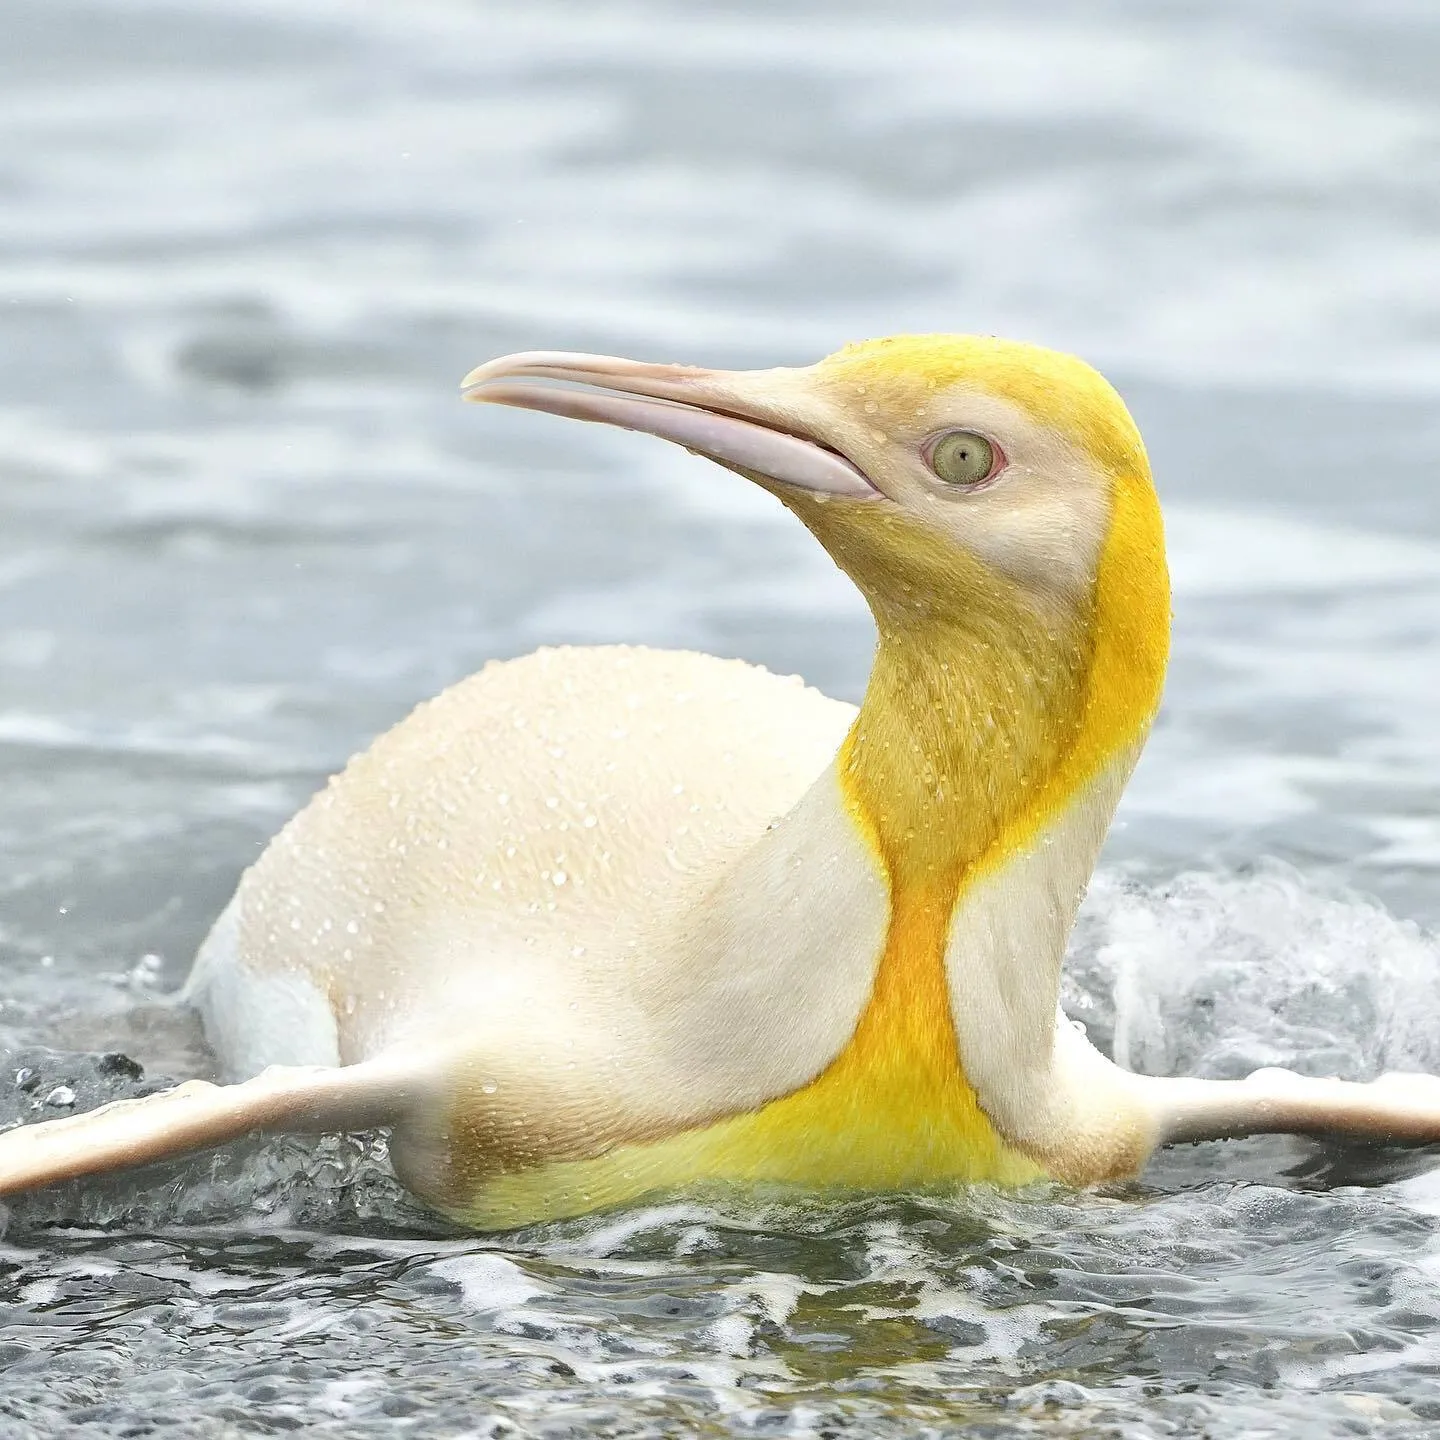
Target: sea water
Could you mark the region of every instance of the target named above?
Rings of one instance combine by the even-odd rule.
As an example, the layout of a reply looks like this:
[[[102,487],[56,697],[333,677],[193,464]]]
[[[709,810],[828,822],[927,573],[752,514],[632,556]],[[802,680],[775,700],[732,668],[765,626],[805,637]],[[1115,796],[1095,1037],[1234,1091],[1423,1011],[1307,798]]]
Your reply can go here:
[[[1160,724],[1127,796],[1074,940],[1064,1002],[1100,1045],[1137,1070],[1234,1076],[1264,1064],[1357,1077],[1440,1065],[1440,203],[1440,13],[1426,0],[945,3],[406,0],[9,0],[0,19],[0,796],[0,1120],[56,1116],[210,1066],[194,1022],[164,1001],[243,868],[324,776],[420,699],[485,662],[550,642],[639,641],[741,655],[857,699],[873,641],[863,606],[806,534],[736,478],[647,439],[458,404],[455,384],[471,365],[508,349],[558,347],[726,365],[804,364],[848,339],[908,329],[989,330],[1080,351],[1117,381],[1145,430],[1166,510],[1176,590],[1175,659]],[[1168,1151],[1136,1183],[1097,1190],[944,1191],[843,1200],[701,1192],[497,1238],[457,1234],[406,1199],[374,1137],[240,1145],[181,1165],[16,1200],[0,1248],[0,1436],[552,1435],[1426,1436],[1440,1420],[1440,1183],[1431,1156],[1269,1139]]]

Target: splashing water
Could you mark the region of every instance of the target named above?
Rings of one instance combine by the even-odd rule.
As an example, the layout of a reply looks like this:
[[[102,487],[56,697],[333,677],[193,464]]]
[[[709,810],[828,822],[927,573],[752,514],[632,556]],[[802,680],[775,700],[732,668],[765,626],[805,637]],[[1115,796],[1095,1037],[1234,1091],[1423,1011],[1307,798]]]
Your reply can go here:
[[[1099,1046],[1126,1068],[1157,1075],[1189,1074],[1233,1080],[1265,1066],[1281,1066],[1312,1075],[1370,1079],[1388,1070],[1440,1070],[1440,943],[1414,923],[1396,920],[1375,903],[1353,895],[1316,893],[1288,866],[1268,861],[1242,878],[1191,872],[1155,889],[1103,872],[1093,884],[1066,976],[1063,1002]]]
[[[406,1416],[459,1427],[481,1406],[493,1435],[545,1425],[658,1436],[712,1424],[733,1432],[912,1434],[983,1422],[995,1433],[1187,1433],[1205,1425],[1238,1435],[1320,1424],[1377,1436],[1440,1413],[1440,1390],[1426,1374],[1440,1356],[1440,1250],[1428,1218],[1440,1208],[1425,1158],[1385,1151],[1347,1154],[1280,1137],[1163,1153],[1139,1183],[1083,1195],[1048,1186],[850,1198],[714,1191],[491,1238],[464,1237],[414,1206],[387,1172],[383,1141],[332,1137],[234,1146],[219,1155],[17,1199],[0,1259],[13,1296],[10,1361],[0,1412],[36,1426],[55,1406],[101,1429],[138,1409],[183,1427],[210,1394],[241,1394],[256,1424],[302,1422],[316,1434],[377,1435]],[[1316,891],[1291,870],[1270,864],[1242,878],[1193,873],[1156,887],[1111,872],[1098,878],[1078,930],[1065,1002],[1102,1046],[1127,1047],[1137,1068],[1231,1075],[1268,1062],[1324,1074],[1434,1063],[1436,939],[1362,899]],[[82,1325],[104,1342],[79,1346],[73,1372],[36,1338]],[[107,1394],[120,1375],[139,1373],[120,1400]]]

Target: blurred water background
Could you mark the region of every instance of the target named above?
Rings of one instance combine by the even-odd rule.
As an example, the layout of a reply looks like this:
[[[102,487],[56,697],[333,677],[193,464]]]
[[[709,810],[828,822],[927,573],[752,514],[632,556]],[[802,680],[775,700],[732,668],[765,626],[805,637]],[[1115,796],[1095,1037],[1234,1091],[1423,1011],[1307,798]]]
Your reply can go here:
[[[1232,1075],[1269,1062],[1363,1077],[1388,1066],[1440,1067],[1440,272],[1440,13],[1429,0],[762,1],[448,0],[8,0],[0,17],[0,796],[0,1100],[11,1117],[58,1113],[139,1080],[207,1070],[195,1028],[162,1003],[245,864],[326,774],[414,703],[486,661],[554,641],[644,641],[741,655],[858,699],[872,641],[863,607],[809,538],[761,493],[656,441],[460,405],[455,383],[474,362],[511,349],[559,347],[727,365],[806,363],[849,339],[916,328],[993,331],[1079,351],[1118,382],[1146,432],[1167,512],[1176,583],[1176,656],[1162,721],[1126,801],[1075,941],[1067,1005],[1132,1067]],[[1105,1192],[947,1193],[806,1204],[712,1194],[489,1240],[455,1234],[418,1212],[388,1179],[379,1142],[280,1143],[16,1203],[0,1251],[0,1435],[309,1435],[1426,1436],[1440,1419],[1440,1186],[1431,1159],[1269,1140],[1169,1153],[1137,1184]]]

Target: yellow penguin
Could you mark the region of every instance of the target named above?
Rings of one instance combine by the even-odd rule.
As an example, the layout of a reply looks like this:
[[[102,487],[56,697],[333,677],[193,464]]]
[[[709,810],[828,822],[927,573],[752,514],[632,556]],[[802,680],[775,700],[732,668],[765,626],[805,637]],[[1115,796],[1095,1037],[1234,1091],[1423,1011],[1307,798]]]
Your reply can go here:
[[[251,1132],[389,1127],[396,1173],[429,1204],[482,1229],[584,1212],[697,1180],[876,1189],[948,1182],[1099,1181],[1136,1173],[1159,1144],[1261,1131],[1333,1132],[1408,1143],[1440,1141],[1440,1079],[1405,1075],[1363,1085],[1264,1071],[1240,1083],[1148,1078],[1126,1073],[1099,1054],[1057,1008],[1065,942],[1115,808],[1159,704],[1168,651],[1169,597],[1161,518],[1141,438],[1117,393],[1079,359],[995,338],[926,334],[855,344],[811,367],[729,372],[569,353],[527,353],[494,360],[466,377],[465,396],[649,432],[709,457],[775,495],[815,536],[868,600],[879,634],[874,666],[859,710],[740,661],[635,648],[553,649],[487,668],[419,708],[329,782],[249,870],[200,951],[185,991],[235,1084],[203,1083],[0,1135],[0,1193],[164,1157]]]

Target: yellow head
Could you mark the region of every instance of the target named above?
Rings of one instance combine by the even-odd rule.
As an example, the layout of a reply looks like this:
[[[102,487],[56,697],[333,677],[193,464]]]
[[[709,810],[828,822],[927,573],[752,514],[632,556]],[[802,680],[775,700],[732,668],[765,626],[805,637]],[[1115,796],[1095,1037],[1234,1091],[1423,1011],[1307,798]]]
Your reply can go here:
[[[864,591],[877,620],[882,643],[849,757],[852,783],[896,871],[917,876],[980,860],[1008,830],[1017,842],[1065,805],[1088,779],[1121,755],[1133,761],[1158,705],[1168,645],[1169,596],[1161,520],[1141,439],[1120,397],[1098,373],[1070,355],[986,337],[913,335],[852,345],[806,372],[805,392],[824,417],[817,431],[857,465],[885,500],[877,505],[826,502],[814,493],[788,491],[784,497]]]
[[[1158,706],[1168,648],[1169,595],[1161,521],[1142,441],[1120,397],[1098,373],[1072,356],[991,337],[920,334],[856,343],[810,367],[728,372],[579,355],[535,353],[494,361],[467,376],[466,395],[600,421],[663,436],[718,461],[773,492],[807,525],[865,595],[877,622],[881,644],[847,762],[858,802],[887,852],[904,836],[915,866],[975,861],[1024,813],[1037,820],[1119,755],[1133,759]]]
[[[889,505],[843,510],[861,523],[844,527],[845,562],[883,617],[903,623],[912,614],[959,618],[973,602],[957,563],[973,576],[977,566],[997,581],[1018,586],[1039,610],[1059,614],[1084,602],[1094,583],[1118,488],[1132,488],[1150,497],[1149,475],[1142,442],[1121,400],[1101,376],[1076,359],[1036,347],[978,337],[918,336],[854,344],[802,374],[815,421],[822,406],[825,438],[854,462]],[[1163,550],[1157,530],[1153,553],[1163,569]]]

